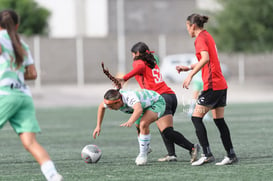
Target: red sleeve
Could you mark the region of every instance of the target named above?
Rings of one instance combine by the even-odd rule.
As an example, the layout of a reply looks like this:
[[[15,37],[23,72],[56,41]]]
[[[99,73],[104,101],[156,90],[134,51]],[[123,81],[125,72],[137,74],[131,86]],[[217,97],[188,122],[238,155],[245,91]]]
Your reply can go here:
[[[208,45],[206,44],[206,40],[204,38],[200,36],[200,38],[199,36],[195,43],[195,45],[196,53],[200,53],[202,51],[208,51]]]
[[[136,60],[138,61],[134,61],[133,64],[133,69],[122,78],[126,81],[130,79],[131,78],[136,75],[143,74],[143,73],[145,70],[145,63],[141,60]]]

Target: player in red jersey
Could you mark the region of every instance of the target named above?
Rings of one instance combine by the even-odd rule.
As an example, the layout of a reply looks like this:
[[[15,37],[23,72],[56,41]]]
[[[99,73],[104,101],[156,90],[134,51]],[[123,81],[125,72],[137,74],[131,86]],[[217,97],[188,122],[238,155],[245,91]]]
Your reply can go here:
[[[192,143],[188,140],[179,132],[173,129],[173,116],[176,110],[177,104],[177,99],[174,91],[169,87],[167,85],[162,78],[158,65],[158,58],[151,52],[146,44],[142,42],[138,42],[133,46],[131,50],[133,57],[133,69],[121,79],[119,79],[122,84],[134,76],[140,87],[143,88],[155,91],[163,96],[165,100],[166,104],[166,109],[164,114],[156,123],[158,128],[160,132],[168,153],[165,157],[158,159],[158,161],[175,161],[177,160],[175,152],[175,148],[174,143],[188,150],[191,156],[191,162],[195,161],[199,150],[199,145]]]
[[[196,37],[195,42],[195,47],[198,63],[192,65],[188,67],[186,66],[177,66],[176,68],[178,72],[192,70],[184,81],[182,86],[187,89],[193,77],[198,71],[202,70],[202,78],[204,85],[203,90],[198,99],[196,106],[192,115],[192,121],[194,125],[196,130],[196,134],[203,149],[203,153],[198,161],[193,162],[192,165],[200,165],[211,162],[215,160],[213,155],[210,150],[209,143],[205,126],[202,119],[206,113],[210,110],[212,110],[213,119],[220,133],[222,142],[227,153],[227,156],[220,162],[216,163],[216,165],[224,165],[231,164],[237,162],[237,158],[233,148],[229,129],[224,119],[224,107],[226,106],[227,84],[225,79],[222,73],[217,53],[216,45],[212,37],[203,27],[208,20],[208,16],[203,16],[196,14],[192,14],[187,18],[187,22],[186,24],[188,32],[191,37]]]

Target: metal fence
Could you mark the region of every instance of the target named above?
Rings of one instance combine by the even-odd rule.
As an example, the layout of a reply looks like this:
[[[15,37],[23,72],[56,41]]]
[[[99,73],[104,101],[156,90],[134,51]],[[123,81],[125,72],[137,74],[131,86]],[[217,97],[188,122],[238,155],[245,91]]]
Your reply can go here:
[[[113,74],[127,72],[131,69],[132,59],[130,49],[133,44],[139,41],[144,41],[149,45],[150,49],[155,51],[160,56],[161,60],[165,55],[187,53],[194,53],[194,48],[193,39],[191,39],[185,35],[178,34],[176,35],[161,35],[157,36],[147,35],[138,35],[126,36],[125,41],[126,49],[122,50],[123,51],[118,50],[118,40],[116,36],[109,36],[105,38],[85,38],[63,39],[53,39],[42,37],[23,38],[30,46],[38,72],[39,78],[33,83],[36,87],[40,87],[44,85],[69,84],[74,84],[80,86],[87,84],[98,83],[108,81],[105,77],[101,70],[101,62],[103,61]],[[219,53],[220,61],[226,64],[230,70],[232,75],[232,78],[242,83],[253,78],[272,82],[273,74],[271,70],[273,66],[273,53],[259,54],[229,54]],[[121,55],[119,54],[124,54],[126,61],[121,63],[118,59]],[[120,72],[119,66],[125,67],[125,72]]]

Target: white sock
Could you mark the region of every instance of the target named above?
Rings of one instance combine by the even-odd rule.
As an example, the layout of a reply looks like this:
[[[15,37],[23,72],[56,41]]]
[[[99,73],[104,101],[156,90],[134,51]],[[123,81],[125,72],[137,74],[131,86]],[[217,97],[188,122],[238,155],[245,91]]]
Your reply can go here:
[[[139,140],[139,146],[140,154],[146,154],[148,153],[148,149],[150,144],[151,136],[151,134],[145,135],[140,134],[139,137],[138,142]]]
[[[57,173],[57,171],[54,164],[51,160],[44,162],[41,166],[41,170],[44,175],[45,176],[47,180],[51,180],[53,176],[54,177]]]

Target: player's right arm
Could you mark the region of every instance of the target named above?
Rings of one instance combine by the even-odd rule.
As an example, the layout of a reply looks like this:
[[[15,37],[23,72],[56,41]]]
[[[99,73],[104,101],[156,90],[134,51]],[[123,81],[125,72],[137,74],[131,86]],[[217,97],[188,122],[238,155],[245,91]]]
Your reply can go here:
[[[29,65],[25,67],[25,71],[24,76],[25,80],[35,80],[37,77],[37,72],[35,67],[34,64],[30,64],[32,65]]]
[[[93,132],[93,138],[95,139],[97,138],[95,137],[100,135],[101,127],[105,111],[106,108],[104,106],[104,102],[103,102],[99,105],[97,115],[97,125]]]
[[[189,66],[180,65],[176,66],[176,69],[178,73],[182,72],[183,71],[188,71],[194,69],[194,67],[195,67],[197,63],[193,64]]]

